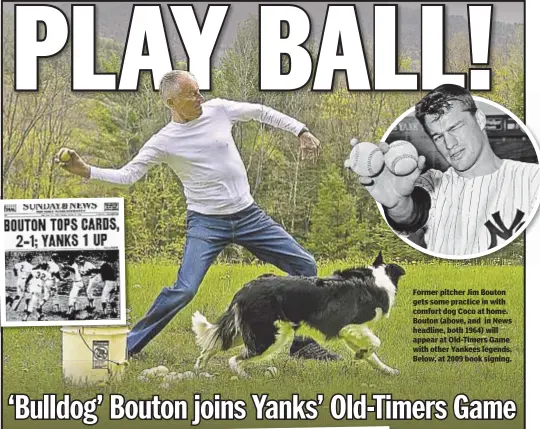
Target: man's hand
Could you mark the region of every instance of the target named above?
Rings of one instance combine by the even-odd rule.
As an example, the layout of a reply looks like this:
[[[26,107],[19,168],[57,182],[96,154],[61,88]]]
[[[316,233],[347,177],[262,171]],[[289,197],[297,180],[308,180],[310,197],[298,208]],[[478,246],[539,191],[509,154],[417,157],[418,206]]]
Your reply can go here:
[[[300,141],[301,157],[302,160],[305,159],[313,161],[316,160],[319,155],[321,144],[319,140],[312,134],[308,130],[299,137]]]
[[[90,166],[73,150],[65,148],[61,148],[55,157],[55,162],[59,165],[65,170],[73,174],[86,178],[90,178]]]
[[[419,156],[417,167],[411,174],[404,176],[398,176],[394,174],[384,165],[380,174],[374,177],[368,177],[360,176],[360,182],[378,203],[386,207],[394,220],[400,222],[405,222],[410,215],[413,208],[411,195],[415,187],[415,184],[425,165],[425,157]],[[381,142],[378,146],[385,155],[391,149],[387,143]]]

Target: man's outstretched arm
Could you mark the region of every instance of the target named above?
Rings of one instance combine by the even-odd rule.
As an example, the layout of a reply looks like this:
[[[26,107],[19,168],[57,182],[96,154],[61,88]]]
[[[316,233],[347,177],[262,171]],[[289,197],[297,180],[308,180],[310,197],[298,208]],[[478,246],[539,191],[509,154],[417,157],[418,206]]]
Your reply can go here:
[[[254,120],[291,133],[300,138],[300,149],[316,154],[320,147],[320,142],[308,129],[305,124],[287,115],[267,106],[261,104],[240,102],[235,102],[227,100],[220,100],[228,117],[232,123]]]
[[[89,179],[94,179],[116,184],[129,185],[133,184],[146,174],[150,167],[161,162],[165,156],[163,152],[154,145],[150,144],[151,139],[129,163],[118,169],[96,167],[88,164],[72,149],[61,149],[56,158],[57,163],[70,173]],[[69,161],[61,161],[66,158],[65,153],[69,155]]]
[[[431,198],[428,192],[424,189],[417,186],[401,208],[395,207],[393,211],[387,208],[388,207],[383,206],[387,220],[391,228],[397,231],[413,233],[417,231],[427,223],[431,206]]]
[[[385,166],[379,174],[373,177],[360,176],[360,182],[376,201],[383,206],[388,222],[393,229],[404,232],[414,232],[424,226],[428,220],[432,202],[429,190],[434,186],[431,179],[427,176],[421,176],[426,161],[424,156],[420,156],[415,170],[405,176],[398,176]],[[387,143],[382,142],[377,145],[385,155],[390,147]]]

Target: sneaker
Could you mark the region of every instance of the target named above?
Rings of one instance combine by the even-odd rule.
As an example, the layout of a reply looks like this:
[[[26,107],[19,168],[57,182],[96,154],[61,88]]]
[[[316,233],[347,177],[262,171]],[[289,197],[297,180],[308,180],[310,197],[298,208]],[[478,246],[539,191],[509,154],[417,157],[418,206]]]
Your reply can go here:
[[[306,359],[313,359],[317,360],[330,361],[341,360],[342,358],[340,355],[327,350],[321,346],[311,338],[301,338],[295,337],[290,349],[290,356],[295,358]]]

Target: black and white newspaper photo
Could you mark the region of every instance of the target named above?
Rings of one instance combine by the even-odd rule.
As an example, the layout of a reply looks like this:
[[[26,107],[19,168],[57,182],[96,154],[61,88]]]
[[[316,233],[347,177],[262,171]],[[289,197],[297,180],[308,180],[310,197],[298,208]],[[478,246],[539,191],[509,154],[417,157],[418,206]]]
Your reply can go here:
[[[1,290],[2,326],[49,326],[112,325],[125,324],[124,227],[123,198],[89,198],[82,199],[26,200],[3,200],[2,205],[4,236],[1,263],[4,285]]]

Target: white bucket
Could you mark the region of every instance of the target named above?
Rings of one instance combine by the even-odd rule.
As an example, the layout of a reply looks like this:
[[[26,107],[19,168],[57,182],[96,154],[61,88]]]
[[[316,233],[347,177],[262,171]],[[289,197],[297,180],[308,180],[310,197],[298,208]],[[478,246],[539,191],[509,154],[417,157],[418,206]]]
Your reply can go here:
[[[61,328],[63,335],[63,379],[76,383],[88,383],[105,382],[113,378],[120,378],[127,364],[127,334],[130,330],[126,327],[65,327]]]

